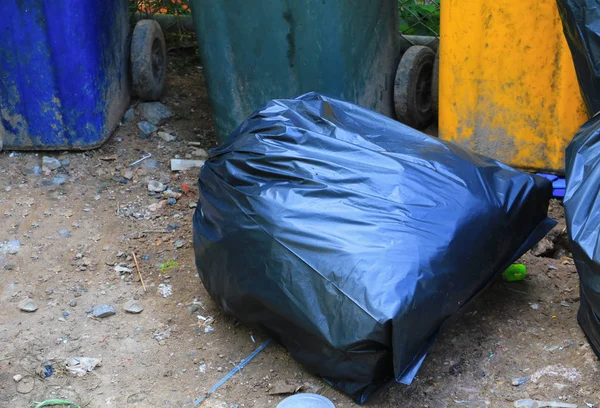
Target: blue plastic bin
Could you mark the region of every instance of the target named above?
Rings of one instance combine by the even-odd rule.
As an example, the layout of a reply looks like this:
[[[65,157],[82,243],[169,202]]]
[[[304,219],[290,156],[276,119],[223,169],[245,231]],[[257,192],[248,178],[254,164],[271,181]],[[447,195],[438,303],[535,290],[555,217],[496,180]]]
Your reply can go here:
[[[29,150],[88,149],[101,145],[117,126],[130,101],[130,87],[128,69],[130,31],[126,0],[83,1],[79,0],[0,0],[0,136],[4,149]]]

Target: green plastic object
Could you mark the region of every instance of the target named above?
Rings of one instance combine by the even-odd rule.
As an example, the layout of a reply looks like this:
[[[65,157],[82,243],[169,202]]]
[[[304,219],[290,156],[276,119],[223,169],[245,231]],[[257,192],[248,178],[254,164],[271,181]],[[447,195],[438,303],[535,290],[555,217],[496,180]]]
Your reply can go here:
[[[222,142],[252,112],[271,99],[291,98],[313,91],[352,102],[393,117],[393,89],[395,73],[400,56],[400,41],[398,33],[397,0],[372,0],[366,1],[338,0],[266,0],[258,1],[236,0],[192,0],[192,10],[206,84],[218,138]]]
[[[523,264],[513,264],[503,272],[503,277],[507,282],[520,281],[526,278],[527,271],[527,267]]]

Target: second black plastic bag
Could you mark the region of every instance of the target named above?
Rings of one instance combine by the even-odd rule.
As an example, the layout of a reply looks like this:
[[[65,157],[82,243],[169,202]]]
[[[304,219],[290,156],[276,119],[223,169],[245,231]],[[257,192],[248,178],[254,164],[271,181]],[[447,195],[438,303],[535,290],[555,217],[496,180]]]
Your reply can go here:
[[[211,296],[229,313],[251,327],[261,329],[285,346],[300,363],[361,403],[375,390],[393,379],[409,385],[436,338],[457,313],[513,261],[545,235],[553,224],[546,216],[551,190],[550,182],[421,133],[388,118],[352,104],[309,93],[297,99],[272,101],[249,117],[224,145],[212,152],[199,177],[199,202],[194,218],[194,238],[196,262],[201,279]]]

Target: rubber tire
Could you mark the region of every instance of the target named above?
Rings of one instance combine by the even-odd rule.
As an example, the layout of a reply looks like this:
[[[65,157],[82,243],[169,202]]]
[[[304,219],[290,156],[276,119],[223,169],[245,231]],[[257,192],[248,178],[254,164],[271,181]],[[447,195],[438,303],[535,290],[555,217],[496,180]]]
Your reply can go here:
[[[436,53],[434,61],[432,77],[432,83],[431,94],[432,104],[434,112],[434,121],[438,122],[439,104],[439,47]]]
[[[403,55],[397,68],[394,85],[394,104],[396,116],[399,121],[409,126],[420,130],[425,128],[433,122],[434,112],[431,96],[431,88],[433,68],[435,56],[434,52],[429,48],[425,46],[411,46]]]
[[[132,89],[134,94],[141,100],[150,101],[155,101],[159,99],[163,92],[165,86],[166,68],[166,46],[164,36],[161,28],[157,21],[149,19],[138,21],[133,31],[130,54],[131,62]]]

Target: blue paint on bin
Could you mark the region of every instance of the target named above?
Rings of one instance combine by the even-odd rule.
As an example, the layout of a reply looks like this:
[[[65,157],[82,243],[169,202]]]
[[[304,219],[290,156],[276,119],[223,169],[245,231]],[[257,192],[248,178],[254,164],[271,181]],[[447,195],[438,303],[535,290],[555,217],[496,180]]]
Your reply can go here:
[[[4,149],[43,150],[74,149],[87,149],[96,147],[103,143],[117,126],[130,101],[130,87],[128,69],[130,32],[126,0],[106,0],[101,2],[74,0],[1,0],[0,5],[0,112],[0,136]]]

